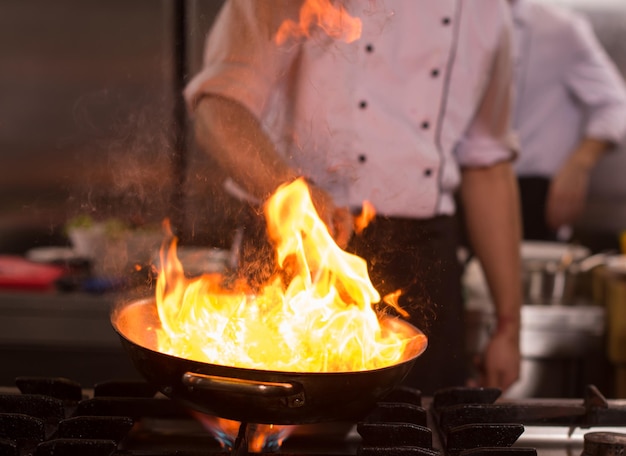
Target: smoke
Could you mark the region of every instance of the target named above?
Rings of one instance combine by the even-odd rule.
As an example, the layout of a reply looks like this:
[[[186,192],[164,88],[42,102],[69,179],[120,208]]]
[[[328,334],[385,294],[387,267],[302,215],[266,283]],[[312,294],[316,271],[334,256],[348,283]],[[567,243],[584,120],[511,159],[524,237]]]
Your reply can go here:
[[[114,217],[136,225],[158,222],[169,214],[175,183],[179,178],[175,174],[175,163],[183,152],[175,149],[175,136],[180,129],[173,116],[172,100],[162,96],[147,100],[138,99],[126,93],[103,90],[81,97],[75,105],[74,118],[82,145],[76,152],[76,162],[81,169],[76,184],[76,189],[70,197],[73,202],[73,210],[77,213],[88,213],[99,220]]]

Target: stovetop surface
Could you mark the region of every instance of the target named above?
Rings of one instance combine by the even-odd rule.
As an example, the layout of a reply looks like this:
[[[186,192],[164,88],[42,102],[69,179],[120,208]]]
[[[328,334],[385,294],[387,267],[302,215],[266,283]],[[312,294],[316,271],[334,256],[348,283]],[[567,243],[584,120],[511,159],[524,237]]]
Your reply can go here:
[[[142,381],[109,380],[87,388],[67,378],[19,377],[13,386],[0,387],[0,455],[22,456],[67,455],[95,456],[221,455],[269,454],[294,455],[423,456],[528,455],[552,456],[582,454],[584,436],[591,432],[611,432],[626,437],[626,401],[605,399],[595,387],[589,386],[583,399],[545,399],[509,400],[501,398],[499,389],[457,388],[439,391],[432,397],[422,397],[419,391],[403,388],[396,389],[359,422],[333,422],[281,427],[236,423],[199,413],[162,395]],[[272,434],[263,447],[258,441],[263,433]]]

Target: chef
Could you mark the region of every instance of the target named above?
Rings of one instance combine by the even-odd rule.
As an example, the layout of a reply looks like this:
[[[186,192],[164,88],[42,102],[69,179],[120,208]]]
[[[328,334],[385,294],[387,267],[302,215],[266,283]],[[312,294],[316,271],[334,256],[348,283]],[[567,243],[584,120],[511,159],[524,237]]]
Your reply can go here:
[[[511,163],[518,149],[510,124],[512,73],[510,46],[511,19],[508,4],[498,0],[347,1],[331,3],[347,18],[359,18],[361,27],[359,39],[341,40],[314,24],[304,31],[277,41],[277,32],[285,21],[298,22],[302,0],[227,0],[207,38],[203,67],[184,90],[200,146],[214,157],[229,177],[254,201],[263,201],[281,185],[301,176],[308,180],[316,208],[339,244],[367,260],[373,285],[383,294],[401,289],[400,305],[411,314],[411,322],[429,335],[429,347],[416,363],[406,382],[428,394],[441,387],[464,385],[467,381],[460,268],[457,258],[458,232],[455,216],[455,193],[460,192],[472,245],[486,272],[499,321],[482,359],[483,385],[506,389],[518,378],[520,306],[518,194]],[[353,215],[359,212],[365,200],[373,204],[377,215],[361,235],[353,235]]]
[[[515,26],[514,30],[516,105],[513,123],[519,133],[521,152],[515,168],[521,190],[524,238],[543,240],[567,239],[571,234],[571,227],[580,217],[585,206],[591,173],[604,155],[615,150],[626,138],[626,87],[623,79],[599,42],[589,22],[583,15],[565,7],[532,0],[511,0]]]

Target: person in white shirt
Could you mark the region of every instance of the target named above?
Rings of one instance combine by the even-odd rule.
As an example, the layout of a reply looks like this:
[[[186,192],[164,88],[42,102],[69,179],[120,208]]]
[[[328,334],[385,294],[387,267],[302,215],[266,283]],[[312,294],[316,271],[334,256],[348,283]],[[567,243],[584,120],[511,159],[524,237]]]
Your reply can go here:
[[[524,233],[525,239],[554,240],[563,235],[565,240],[572,227],[582,214],[587,197],[590,174],[599,161],[607,152],[616,148],[626,138],[626,90],[623,78],[597,39],[589,22],[585,16],[567,7],[534,0],[511,0],[514,23],[516,102],[513,123],[519,135],[521,151],[515,167],[520,187]]]
[[[510,127],[512,72],[510,47],[511,19],[507,4],[498,0],[367,1],[359,0],[340,2],[351,16],[362,20],[361,38],[350,42],[334,39],[313,25],[309,38],[292,38],[280,45],[274,40],[278,26],[287,18],[297,18],[301,1],[227,0],[207,38],[203,68],[189,83],[184,93],[194,120],[197,142],[247,194],[262,202],[282,184],[304,175],[308,180],[316,208],[340,245],[367,259],[373,285],[383,294],[402,289],[400,305],[411,313],[411,322],[429,335],[429,346],[407,378],[407,383],[429,394],[439,388],[464,385],[467,379],[460,266],[457,257],[458,233],[455,216],[455,193],[460,190],[473,247],[488,277],[498,317],[498,327],[484,352],[482,384],[507,389],[519,376],[520,263],[519,258],[520,225],[517,187],[511,163],[517,152],[517,140]],[[366,200],[373,204],[377,215],[361,235],[353,235],[353,216]]]

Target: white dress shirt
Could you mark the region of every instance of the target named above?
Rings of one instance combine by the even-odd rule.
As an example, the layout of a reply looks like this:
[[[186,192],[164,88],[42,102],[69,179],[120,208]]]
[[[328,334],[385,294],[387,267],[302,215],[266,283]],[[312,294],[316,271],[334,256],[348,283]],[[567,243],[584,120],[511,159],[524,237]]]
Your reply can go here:
[[[528,0],[516,0],[513,5],[515,29],[514,40],[516,67],[516,103],[514,123],[518,133],[521,147],[520,156],[516,164],[516,173],[521,176],[534,176],[551,177],[558,171],[583,136],[619,144],[626,136],[626,91],[623,79],[595,36],[590,24],[584,16],[564,7]]]
[[[237,100],[259,118],[281,154],[301,173],[332,193],[338,204],[356,208],[368,199],[379,215],[422,218],[455,212],[453,194],[460,183],[460,167],[489,165],[514,158],[517,145],[509,123],[512,91],[512,72],[510,46],[511,21],[509,7],[501,0],[387,0],[383,1],[355,0],[345,2],[350,13],[362,20],[362,36],[350,44],[329,38],[317,28],[308,40],[292,40],[278,47],[272,39],[286,12],[277,6],[289,3],[264,0],[229,0],[225,5],[207,39],[203,68],[186,87],[185,94],[191,110],[201,95],[216,94]]]

